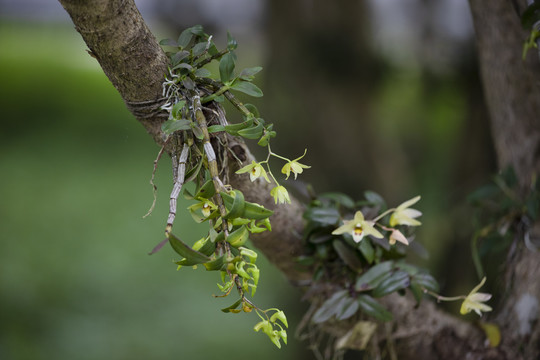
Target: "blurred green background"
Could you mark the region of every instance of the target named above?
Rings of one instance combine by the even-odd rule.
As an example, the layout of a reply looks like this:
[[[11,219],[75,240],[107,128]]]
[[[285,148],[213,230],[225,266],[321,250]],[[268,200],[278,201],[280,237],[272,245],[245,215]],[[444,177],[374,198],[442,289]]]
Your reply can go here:
[[[153,161],[159,149],[126,109],[122,100],[94,60],[85,51],[85,46],[65,14],[57,11],[51,20],[3,15],[0,19],[0,282],[0,359],[203,359],[219,357],[240,359],[313,358],[293,335],[306,305],[300,302],[301,292],[289,285],[277,271],[261,259],[262,276],[256,299],[261,307],[277,306],[287,313],[291,327],[289,345],[278,351],[265,336],[251,331],[257,316],[224,314],[218,310],[235,300],[214,299],[217,277],[200,269],[176,271],[174,253],[167,248],[152,256],[146,255],[161,239],[167,214],[170,186],[170,160],[163,158],[157,175],[158,203],[152,216],[142,219],[153,199],[149,180]],[[417,260],[436,274],[446,293],[466,292],[476,281],[469,252],[470,212],[464,201],[466,194],[484,182],[495,169],[487,118],[478,77],[471,30],[458,36],[437,21],[444,5],[420,1],[408,5],[424,9],[419,22],[413,15],[401,30],[394,19],[401,14],[397,1],[388,13],[370,3],[337,1],[328,4],[278,0],[252,2],[252,23],[234,12],[221,12],[222,18],[203,16],[214,3],[199,11],[190,4],[193,17],[171,17],[177,7],[197,2],[137,2],[152,20],[150,24],[157,37],[175,37],[182,28],[200,23],[222,40],[229,28],[239,41],[239,59],[244,66],[264,65],[259,82],[266,96],[257,103],[266,119],[275,123],[279,134],[273,149],[294,159],[308,147],[305,162],[313,167],[301,177],[320,191],[341,191],[359,199],[366,188],[380,193],[393,205],[419,194],[423,197],[418,207],[425,213],[417,238],[432,254],[429,260]],[[189,243],[197,239],[202,233],[182,214],[175,223],[176,232]],[[3,0],[0,9],[9,10],[9,1]],[[466,6],[457,15],[467,17]],[[235,7],[243,1],[230,1]]]

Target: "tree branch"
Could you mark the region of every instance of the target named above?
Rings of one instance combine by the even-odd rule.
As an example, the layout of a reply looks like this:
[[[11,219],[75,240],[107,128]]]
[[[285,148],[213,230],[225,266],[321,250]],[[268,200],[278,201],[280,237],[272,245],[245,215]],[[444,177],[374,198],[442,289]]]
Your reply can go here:
[[[164,102],[161,97],[163,80],[167,71],[168,59],[147,26],[132,0],[97,0],[90,2],[79,0],[59,0],[70,16],[77,30],[81,34],[91,53],[98,61],[107,76],[121,95],[130,111],[159,145],[163,145],[164,137],[161,131],[161,123],[167,119],[167,113],[159,109]],[[252,183],[247,176],[239,176],[233,173],[237,168],[231,168],[231,185],[243,192],[247,200],[259,203],[275,211],[272,220],[274,231],[254,237],[254,243],[290,280],[295,282],[310,275],[298,271],[295,261],[302,248],[300,235],[303,227],[301,204],[292,198],[292,204],[287,206],[275,206],[269,196],[270,188],[269,184],[259,181]],[[253,158],[246,145],[241,141],[231,139],[233,151],[247,165]]]

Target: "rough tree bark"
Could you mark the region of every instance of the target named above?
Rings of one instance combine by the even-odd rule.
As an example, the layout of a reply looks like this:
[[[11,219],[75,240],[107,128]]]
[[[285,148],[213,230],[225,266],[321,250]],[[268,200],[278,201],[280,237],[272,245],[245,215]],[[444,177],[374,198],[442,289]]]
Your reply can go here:
[[[506,299],[494,312],[496,322],[501,326],[503,343],[498,349],[487,348],[481,331],[471,324],[443,313],[430,302],[424,302],[418,309],[414,309],[414,301],[406,297],[392,296],[385,300],[395,316],[395,321],[390,325],[399,359],[453,359],[457,358],[478,359],[533,359],[539,356],[540,330],[517,321],[523,314],[515,305],[526,296],[527,304],[535,304],[538,311],[540,269],[538,255],[518,245],[510,260],[506,278],[508,287]],[[519,21],[508,0],[495,0],[489,1],[471,0],[478,35],[480,56],[488,97],[493,119],[493,131],[501,164],[514,164],[524,185],[529,182],[532,174],[538,170],[539,132],[537,118],[539,102],[536,74],[518,60],[524,35],[519,29]],[[158,144],[164,143],[160,125],[165,120],[159,110],[161,103],[161,83],[167,68],[167,58],[150,32],[132,0],[97,0],[90,2],[79,0],[59,0],[69,14],[92,54],[99,62],[105,73],[122,96],[128,108]],[[296,234],[300,233],[303,225],[301,205],[293,199],[293,205],[278,207],[272,220],[275,230],[254,240],[255,245],[294,283],[306,276],[295,267],[294,258],[302,249],[301,239]],[[275,208],[269,199],[260,195],[270,192],[265,183],[244,181],[246,177],[232,178],[233,185],[242,190],[248,199]],[[244,143],[237,143],[238,150],[249,163],[251,156]],[[350,330],[351,324],[343,324],[336,332],[343,334]],[[533,326],[539,314],[527,313],[532,321]]]
[[[488,1],[470,0],[477,40],[478,51],[485,93],[491,119],[491,128],[498,159],[499,167],[503,169],[510,165],[516,171],[523,195],[526,195],[533,180],[540,172],[540,64],[538,52],[534,48],[523,62],[521,54],[522,44],[529,34],[520,26],[520,15],[526,7],[526,1],[496,0]],[[502,346],[509,358],[520,359],[540,359],[540,329],[538,325],[540,292],[540,253],[525,247],[523,237],[528,236],[535,238],[540,237],[540,227],[537,222],[530,232],[517,235],[516,245],[509,254],[502,283],[504,288],[504,297],[494,318],[502,330]]]

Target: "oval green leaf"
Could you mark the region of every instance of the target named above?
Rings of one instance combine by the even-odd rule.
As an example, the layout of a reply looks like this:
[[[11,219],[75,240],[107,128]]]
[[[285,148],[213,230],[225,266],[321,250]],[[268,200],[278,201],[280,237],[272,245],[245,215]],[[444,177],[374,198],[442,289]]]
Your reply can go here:
[[[232,90],[235,90],[246,94],[255,97],[262,97],[263,93],[261,89],[254,84],[250,82],[238,80],[234,82],[234,83],[231,87]]]
[[[408,273],[402,270],[398,270],[389,277],[384,280],[373,290],[372,295],[375,297],[380,297],[402,289],[407,288],[410,284],[410,278]]]
[[[361,310],[368,315],[369,315],[380,321],[390,321],[393,317],[391,312],[390,312],[383,306],[374,299],[368,295],[363,294],[358,296],[357,301]]]
[[[198,251],[194,250],[171,233],[169,233],[169,242],[176,253],[185,258],[186,261],[190,262],[190,265],[201,264],[210,261],[210,257],[207,256]]]

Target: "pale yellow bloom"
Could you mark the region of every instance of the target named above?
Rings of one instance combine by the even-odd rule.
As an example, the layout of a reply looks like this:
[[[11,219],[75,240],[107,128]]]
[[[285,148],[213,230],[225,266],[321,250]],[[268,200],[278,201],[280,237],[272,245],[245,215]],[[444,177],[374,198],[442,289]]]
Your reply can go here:
[[[460,312],[463,315],[468,313],[472,310],[476,312],[480,317],[482,314],[482,312],[488,312],[492,310],[491,307],[483,303],[484,302],[489,300],[492,295],[487,293],[479,293],[478,291],[484,284],[486,280],[485,276],[480,283],[468,294],[463,302],[461,307]]]
[[[275,203],[289,203],[290,205],[291,201],[288,192],[285,187],[281,186],[276,186],[271,190],[270,195],[274,197]]]
[[[286,175],[286,180],[290,176],[291,170],[294,174],[295,178],[295,181],[297,179],[297,175],[302,173],[304,168],[310,168],[310,167],[297,161],[301,159],[306,155],[307,149],[306,149],[303,155],[300,157],[291,161],[288,161],[282,168],[281,172]]]
[[[397,207],[392,214],[389,221],[390,226],[403,225],[413,226],[417,226],[422,225],[420,221],[414,219],[422,215],[420,211],[408,207],[413,205],[420,200],[421,196],[417,196],[407,201],[406,201]]]
[[[245,166],[237,171],[236,170],[236,174],[240,174],[249,172],[250,178],[252,182],[254,181],[261,176],[268,182],[270,183],[270,181],[265,170],[261,164],[256,162],[252,160],[251,164]]]
[[[340,235],[345,233],[349,233],[353,236],[353,240],[358,243],[362,240],[365,235],[371,235],[377,238],[383,238],[383,235],[379,231],[374,228],[374,222],[365,220],[363,215],[361,211],[357,211],[353,219],[348,221],[345,221],[343,225],[336,229],[331,233],[334,235]]]

